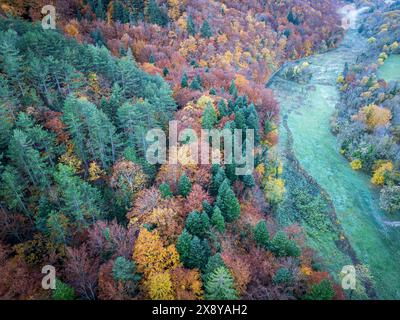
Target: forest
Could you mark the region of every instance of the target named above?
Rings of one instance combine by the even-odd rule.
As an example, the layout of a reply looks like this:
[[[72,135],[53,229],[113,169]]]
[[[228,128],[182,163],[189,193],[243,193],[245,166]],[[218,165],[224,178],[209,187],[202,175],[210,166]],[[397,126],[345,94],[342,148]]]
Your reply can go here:
[[[324,266],[323,259],[308,245],[306,230],[298,223],[283,227],[277,219],[277,212],[287,193],[283,165],[277,154],[281,116],[279,104],[267,83],[285,63],[330,51],[339,45],[345,33],[338,10],[347,3],[336,0],[92,0],[3,0],[0,6],[0,271],[0,298],[24,300],[237,300],[341,300],[347,297],[339,282]],[[381,190],[381,207],[390,212],[400,211],[399,145],[400,129],[398,122],[400,87],[398,82],[386,82],[377,76],[378,67],[393,54],[400,53],[399,3],[389,8],[373,7],[358,31],[368,38],[369,50],[353,65],[347,65],[337,81],[341,99],[331,125],[341,147],[340,153],[350,161],[352,169],[365,171]],[[148,131],[157,127],[167,131],[171,119],[179,122],[179,131],[189,128],[200,134],[202,129],[253,129],[255,133],[255,169],[252,175],[236,176],[238,164],[212,165],[185,163],[153,165],[146,160]],[[41,8],[50,2],[56,9],[56,30],[43,28]],[[57,287],[53,290],[42,289],[42,268],[47,265],[55,266]],[[178,145],[178,154],[187,155],[192,150],[183,142]]]

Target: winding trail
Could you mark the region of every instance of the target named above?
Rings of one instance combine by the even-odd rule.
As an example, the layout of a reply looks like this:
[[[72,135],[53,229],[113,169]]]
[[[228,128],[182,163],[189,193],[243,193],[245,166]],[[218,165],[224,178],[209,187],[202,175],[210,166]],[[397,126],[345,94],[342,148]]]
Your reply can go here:
[[[316,184],[329,205],[330,219],[336,225],[335,230],[342,237],[330,241],[316,238],[310,239],[310,245],[319,253],[331,274],[337,279],[342,267],[348,264],[367,266],[373,277],[372,281],[362,281],[368,297],[374,299],[400,299],[400,230],[387,225],[386,221],[400,220],[386,215],[379,208],[379,192],[371,185],[367,176],[351,169],[348,163],[339,153],[336,139],[330,131],[330,118],[335,110],[335,106],[339,100],[339,94],[336,84],[337,77],[342,72],[346,62],[350,64],[356,62],[357,56],[366,50],[367,41],[354,30],[349,30],[340,46],[336,49],[327,53],[314,56],[309,59],[312,78],[308,84],[300,84],[282,79],[279,74],[270,81],[269,87],[274,90],[281,107],[281,136],[279,148],[286,165],[298,162],[296,169],[312,183]],[[292,156],[287,152],[289,144]]]

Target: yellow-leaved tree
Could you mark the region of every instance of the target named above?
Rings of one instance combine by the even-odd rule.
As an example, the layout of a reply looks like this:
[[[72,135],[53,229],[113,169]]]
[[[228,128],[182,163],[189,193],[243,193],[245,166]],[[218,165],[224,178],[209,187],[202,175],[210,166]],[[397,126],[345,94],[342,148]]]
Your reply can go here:
[[[175,300],[175,292],[174,292],[170,274],[169,272],[161,272],[150,275],[149,280],[148,278],[147,284],[149,296],[152,300]]]
[[[150,232],[146,228],[142,228],[140,232],[134,248],[133,258],[137,265],[139,272],[143,274],[146,280],[151,274],[153,274],[172,270],[180,265],[179,259],[179,255],[174,245],[164,247],[159,235],[157,231]]]
[[[393,163],[390,161],[382,163],[376,167],[378,168],[375,170],[372,178],[371,181],[374,185],[378,185],[380,186],[384,185],[385,181],[385,175],[389,172],[393,171]]]
[[[368,129],[373,130],[378,127],[382,127],[387,125],[390,121],[392,117],[392,114],[390,110],[386,108],[383,108],[373,104],[371,104],[361,109],[357,115],[352,118],[356,120],[362,122],[367,125]]]
[[[157,231],[150,232],[146,228],[142,228],[140,232],[134,248],[133,259],[137,265],[138,271],[143,274],[143,288],[151,299],[160,300],[170,300],[175,299],[175,295],[171,279],[171,271],[180,266],[179,255],[174,245],[164,247]]]

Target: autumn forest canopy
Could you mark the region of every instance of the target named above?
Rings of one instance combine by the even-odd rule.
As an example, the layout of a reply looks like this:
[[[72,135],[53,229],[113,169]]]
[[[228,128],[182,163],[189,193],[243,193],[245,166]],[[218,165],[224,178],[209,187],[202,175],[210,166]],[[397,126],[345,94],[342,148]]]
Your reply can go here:
[[[348,299],[350,294],[342,288],[340,276],[326,266],[324,255],[309,244],[310,226],[331,232],[321,221],[328,215],[327,204],[316,196],[312,181],[309,193],[294,191],[285,175],[286,169],[279,153],[281,115],[278,100],[268,84],[281,68],[295,61],[302,62],[277,73],[284,81],[303,82],[312,77],[307,57],[328,52],[338,47],[346,33],[338,10],[350,2],[334,0],[53,0],[3,1],[0,6],[0,275],[0,299],[109,300],[237,300],[315,300]],[[400,52],[400,4],[372,4],[368,1],[355,1],[358,7],[369,6],[365,19],[357,31],[365,40],[367,50],[352,64],[347,64],[334,82],[341,97],[331,121],[331,129],[339,145],[338,156],[346,157],[351,168],[368,176],[380,196],[378,206],[395,217],[400,211],[399,145],[400,141],[400,83],[379,78],[379,68]],[[254,130],[254,169],[250,175],[236,175],[240,163],[203,164],[179,162],[179,157],[189,156],[192,150],[184,140],[177,145],[178,163],[152,164],[145,158],[150,143],[145,137],[150,130],[158,128],[167,132],[172,120],[178,121],[178,133],[189,128],[199,135],[203,129]],[[55,266],[56,290],[42,289],[42,268],[47,265]],[[43,10],[50,1],[56,10],[55,29],[42,28]],[[305,218],[283,225],[277,215],[284,208]],[[370,279],[363,279],[352,297],[368,298]],[[294,199],[287,209],[287,198]],[[243,153],[250,147],[243,143]]]

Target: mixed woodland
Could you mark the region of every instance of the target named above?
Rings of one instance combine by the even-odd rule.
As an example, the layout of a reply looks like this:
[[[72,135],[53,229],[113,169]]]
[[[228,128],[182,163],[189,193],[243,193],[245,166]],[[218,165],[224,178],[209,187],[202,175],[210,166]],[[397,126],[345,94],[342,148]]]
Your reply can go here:
[[[41,9],[49,0],[1,1],[0,14],[0,271],[0,297],[8,299],[186,299],[344,299],[344,294],[306,243],[304,231],[296,224],[282,229],[276,221],[275,213],[285,194],[282,166],[275,151],[278,140],[279,106],[266,83],[283,63],[335,48],[344,34],[337,11],[341,3],[335,0],[183,0],[53,0],[57,15],[56,30],[43,30]],[[397,119],[400,89],[397,84],[388,84],[376,77],[377,66],[398,49],[399,19],[391,19],[391,14],[377,10],[360,31],[367,35],[373,50],[355,66],[349,66],[338,80],[341,87],[343,107],[339,106],[335,127],[344,154],[353,164],[374,175],[373,181],[382,187],[382,207],[399,210],[400,182],[396,165],[400,135]],[[151,165],[146,160],[146,133],[153,128],[167,129],[170,120],[179,120],[179,131],[189,127],[199,133],[203,129],[255,129],[255,170],[251,176],[235,175],[236,165],[201,165],[190,163]],[[44,265],[53,265],[57,270],[56,290],[42,290],[42,269]],[[191,152],[187,144],[180,143],[179,154],[186,155]]]

